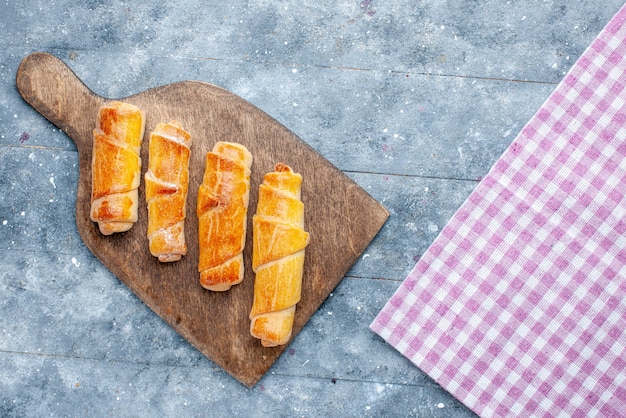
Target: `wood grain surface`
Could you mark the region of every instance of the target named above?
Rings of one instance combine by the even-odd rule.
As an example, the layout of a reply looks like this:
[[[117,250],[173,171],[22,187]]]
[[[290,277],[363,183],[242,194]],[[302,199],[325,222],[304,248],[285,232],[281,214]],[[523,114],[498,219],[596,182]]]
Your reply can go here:
[[[128,232],[107,237],[100,234],[96,224],[89,220],[91,182],[92,134],[98,108],[108,100],[90,91],[62,61],[46,53],[34,53],[24,58],[18,70],[16,80],[18,89],[23,98],[48,120],[61,129],[75,142],[79,155],[79,178],[76,209],[76,220],[79,233],[87,246],[101,262],[154,311],[200,351],[245,385],[253,386],[282,353],[286,347],[265,348],[249,334],[249,313],[252,301],[254,276],[251,267],[251,218],[256,208],[258,187],[265,173],[271,171],[277,162],[285,162],[303,175],[302,199],[305,204],[305,228],[312,238],[306,252],[302,299],[297,308],[294,329],[294,337],[338,284],[386,221],[388,214],[384,207],[312,148],[275,120],[243,99],[223,89],[203,82],[187,81],[162,86],[128,97],[118,99],[137,105],[146,112],[146,133],[142,147],[142,178],[147,168],[148,134],[158,123],[178,119],[193,138],[186,226],[188,253],[180,262],[163,264],[149,253],[146,235],[147,213],[143,181],[139,191],[140,207],[138,223]],[[246,266],[244,281],[226,293],[207,292],[199,285],[196,205],[197,193],[204,169],[204,157],[216,141],[232,141],[245,144],[253,155],[248,233],[244,255]]]

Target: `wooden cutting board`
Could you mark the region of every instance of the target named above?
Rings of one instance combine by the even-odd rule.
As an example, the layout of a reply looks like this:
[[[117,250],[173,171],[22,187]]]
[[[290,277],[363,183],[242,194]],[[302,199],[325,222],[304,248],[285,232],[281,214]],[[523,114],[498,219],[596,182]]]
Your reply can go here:
[[[129,232],[107,236],[100,235],[96,224],[89,220],[91,184],[92,136],[98,108],[108,100],[91,92],[62,61],[47,53],[34,53],[23,60],[17,72],[17,88],[26,102],[75,141],[79,156],[79,179],[77,195],[76,220],[79,233],[87,246],[109,270],[123,282],[158,315],[205,355],[245,385],[253,386],[284,351],[285,347],[265,348],[249,334],[249,314],[253,296],[254,275],[251,268],[251,216],[256,209],[258,188],[265,173],[273,170],[275,163],[284,162],[303,175],[302,199],[305,205],[305,228],[309,231],[311,240],[306,252],[302,297],[297,307],[293,336],[297,334],[341,280],[377,233],[388,217],[388,211],[361,188],[308,145],[267,114],[241,98],[221,88],[203,82],[187,81],[161,86],[120,100],[135,104],[146,112],[146,132],[141,150],[142,178],[147,168],[149,132],[160,122],[178,120],[193,137],[186,228],[188,254],[179,262],[163,264],[149,254],[147,238],[147,212],[143,182],[139,190],[139,222]],[[248,233],[244,255],[246,269],[243,283],[226,292],[216,293],[205,290],[199,285],[196,205],[198,188],[202,181],[205,154],[220,140],[238,142],[248,147],[254,157],[252,169]]]

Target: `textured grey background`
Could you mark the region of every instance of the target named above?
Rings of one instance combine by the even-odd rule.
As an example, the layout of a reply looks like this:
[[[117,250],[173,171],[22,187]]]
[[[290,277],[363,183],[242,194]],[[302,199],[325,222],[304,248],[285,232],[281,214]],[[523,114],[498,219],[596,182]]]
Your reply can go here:
[[[623,2],[619,0],[444,1],[304,0],[133,2],[63,0],[1,1],[0,6],[0,407],[0,416],[383,416],[468,417],[473,414],[368,329],[370,323],[450,217]],[[22,101],[15,88],[15,73],[21,59],[33,51],[48,51],[66,62],[93,91],[105,97],[118,98],[175,81],[194,79],[214,83],[243,97],[283,123],[363,187],[389,209],[391,217],[366,252],[272,368],[253,389],[244,387],[179,337],[98,262],[81,241],[75,226],[74,209],[78,177],[76,148],[71,140]]]

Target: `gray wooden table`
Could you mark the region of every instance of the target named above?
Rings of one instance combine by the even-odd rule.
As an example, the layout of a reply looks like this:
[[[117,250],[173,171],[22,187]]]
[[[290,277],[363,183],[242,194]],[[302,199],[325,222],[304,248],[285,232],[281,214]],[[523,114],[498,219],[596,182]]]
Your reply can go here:
[[[624,4],[621,0],[427,1],[394,0],[250,1],[243,0],[118,2],[102,0],[5,1],[0,4],[0,407],[0,416],[412,416],[469,417],[472,413],[367,328],[443,226],[614,13]],[[15,88],[15,73],[20,60],[33,51],[47,51],[64,60],[95,93],[115,99],[175,81],[195,79],[219,85],[243,97],[284,124],[364,188],[390,211],[390,218],[368,249],[281,357],[256,386],[248,390],[178,336],[96,260],[82,242],[75,227],[74,208],[78,177],[76,148],[71,140],[22,101]]]

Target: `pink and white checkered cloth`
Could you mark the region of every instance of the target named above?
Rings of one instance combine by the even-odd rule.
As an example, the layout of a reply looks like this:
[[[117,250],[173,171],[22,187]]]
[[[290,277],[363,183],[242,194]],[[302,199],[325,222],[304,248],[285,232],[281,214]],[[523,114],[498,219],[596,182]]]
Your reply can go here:
[[[468,407],[481,416],[626,416],[626,24],[626,5],[612,19],[449,222],[371,325],[372,329]]]

